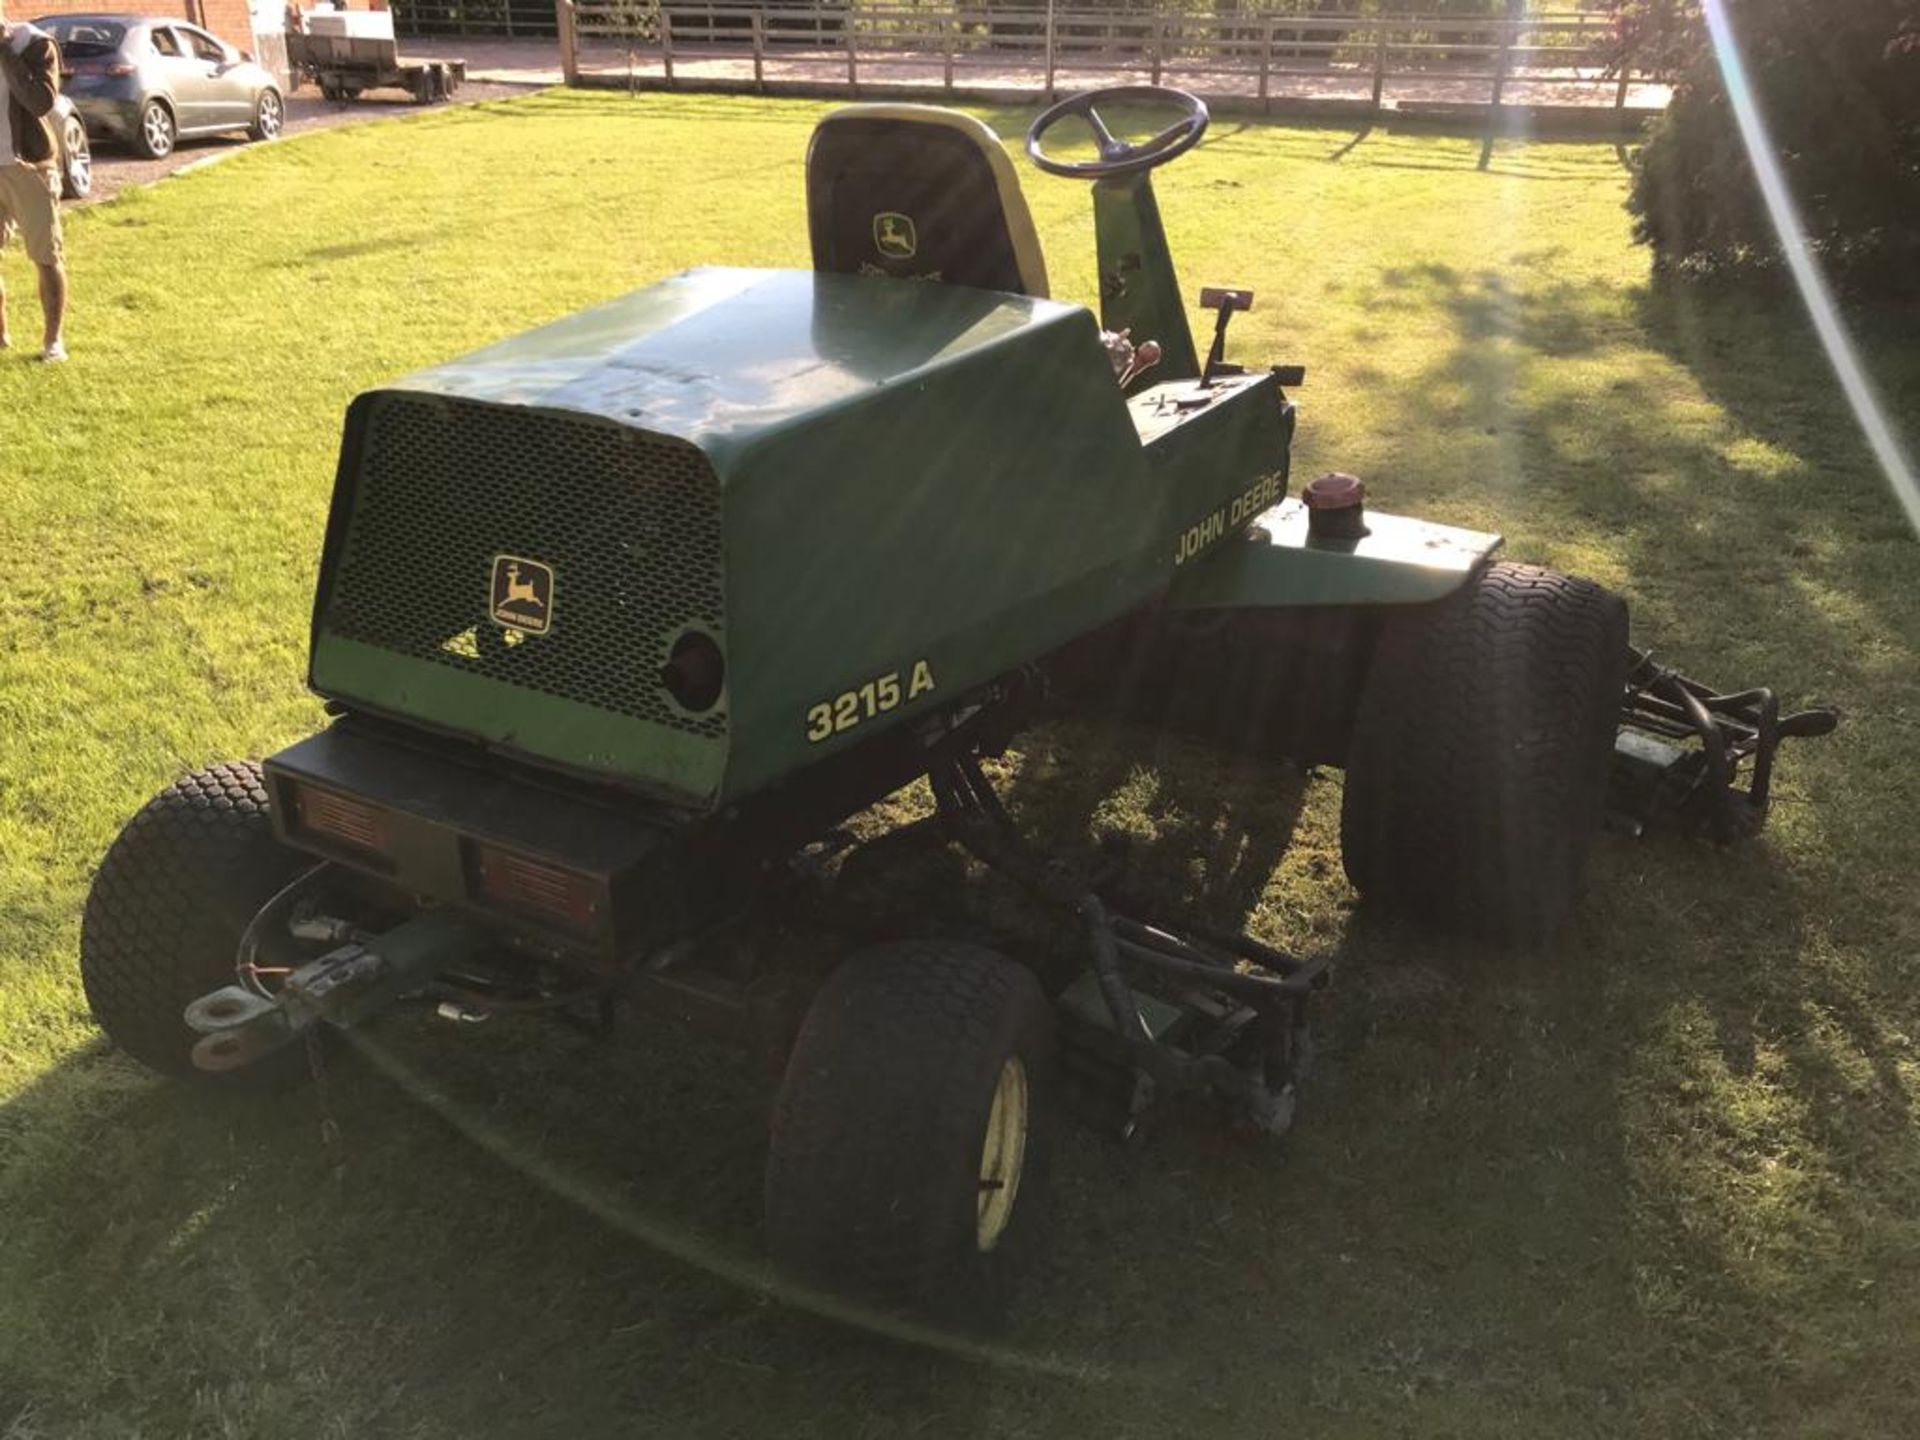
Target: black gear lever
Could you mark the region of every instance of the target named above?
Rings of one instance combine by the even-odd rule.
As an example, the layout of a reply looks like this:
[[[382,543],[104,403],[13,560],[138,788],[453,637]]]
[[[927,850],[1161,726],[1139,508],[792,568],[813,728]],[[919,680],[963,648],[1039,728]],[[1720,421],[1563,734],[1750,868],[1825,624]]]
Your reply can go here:
[[[1201,388],[1210,388],[1217,375],[1242,373],[1241,367],[1225,365],[1223,357],[1226,334],[1232,313],[1250,310],[1254,299],[1253,291],[1220,287],[1205,287],[1201,292],[1200,307],[1217,311],[1215,331],[1200,383]]]

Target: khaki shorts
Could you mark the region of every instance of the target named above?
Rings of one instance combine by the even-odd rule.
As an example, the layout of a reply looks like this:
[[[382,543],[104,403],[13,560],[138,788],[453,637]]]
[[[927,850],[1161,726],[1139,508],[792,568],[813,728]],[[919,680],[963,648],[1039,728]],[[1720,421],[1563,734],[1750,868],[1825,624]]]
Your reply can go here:
[[[56,169],[36,167],[17,161],[0,165],[0,248],[18,228],[31,261],[42,266],[61,262],[63,249],[59,202],[60,182]]]

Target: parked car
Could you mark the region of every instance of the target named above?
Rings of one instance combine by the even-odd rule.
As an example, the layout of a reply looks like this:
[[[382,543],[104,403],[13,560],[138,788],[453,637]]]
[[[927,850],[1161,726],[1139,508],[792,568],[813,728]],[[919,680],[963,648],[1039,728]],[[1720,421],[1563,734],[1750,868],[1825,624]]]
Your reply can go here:
[[[84,123],[70,97],[61,94],[56,101],[56,108],[50,118],[56,136],[63,197],[69,200],[85,200],[92,192],[92,176],[90,146]]]
[[[104,13],[47,16],[33,22],[56,37],[62,55],[62,85],[93,139],[127,143],[149,159],[170,154],[179,139],[242,130],[255,140],[275,139],[284,125],[284,102],[275,77],[243,53],[199,27],[171,17]]]

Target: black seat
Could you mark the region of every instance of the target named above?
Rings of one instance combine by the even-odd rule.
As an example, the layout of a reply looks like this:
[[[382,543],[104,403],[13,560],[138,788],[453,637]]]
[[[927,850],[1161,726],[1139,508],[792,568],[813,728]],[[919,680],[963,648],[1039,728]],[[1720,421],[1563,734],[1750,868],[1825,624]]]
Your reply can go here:
[[[977,118],[939,107],[877,104],[845,107],[830,114],[816,126],[807,157],[807,200],[814,267],[821,271],[917,278],[1044,298],[1049,294],[1043,256],[1013,165],[995,133]]]

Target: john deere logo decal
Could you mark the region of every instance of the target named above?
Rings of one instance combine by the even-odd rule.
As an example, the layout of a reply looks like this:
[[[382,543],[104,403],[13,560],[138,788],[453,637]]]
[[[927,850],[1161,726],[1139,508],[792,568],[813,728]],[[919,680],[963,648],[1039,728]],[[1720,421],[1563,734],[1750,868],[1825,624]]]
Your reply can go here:
[[[493,560],[490,613],[493,619],[502,626],[534,634],[545,634],[551,627],[554,597],[554,575],[550,566],[521,557],[499,555]]]
[[[917,238],[913,220],[909,216],[896,212],[882,212],[873,216],[873,236],[876,249],[884,257],[898,260],[911,259],[917,252]]]

